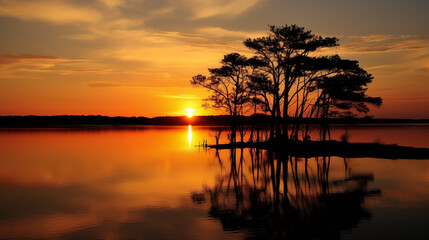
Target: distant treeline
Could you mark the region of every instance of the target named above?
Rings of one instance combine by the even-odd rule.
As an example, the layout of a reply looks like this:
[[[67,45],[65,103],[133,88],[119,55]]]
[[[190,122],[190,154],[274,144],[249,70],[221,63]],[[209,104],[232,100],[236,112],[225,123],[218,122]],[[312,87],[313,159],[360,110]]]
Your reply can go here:
[[[69,115],[47,116],[0,116],[0,127],[33,127],[60,126],[115,125],[227,125],[231,123],[231,116],[226,115],[208,116],[195,116],[191,118],[184,116],[172,116],[148,118],[146,117],[113,117],[97,115]],[[363,118],[343,118],[329,119],[328,124],[376,124],[425,123],[429,123],[429,119],[378,119],[367,117]],[[258,114],[250,116],[239,116],[239,122],[245,125],[269,125],[272,121],[272,117],[268,115]],[[318,124],[322,120],[311,118],[299,119],[300,123]],[[290,122],[294,122],[295,118],[290,118]]]

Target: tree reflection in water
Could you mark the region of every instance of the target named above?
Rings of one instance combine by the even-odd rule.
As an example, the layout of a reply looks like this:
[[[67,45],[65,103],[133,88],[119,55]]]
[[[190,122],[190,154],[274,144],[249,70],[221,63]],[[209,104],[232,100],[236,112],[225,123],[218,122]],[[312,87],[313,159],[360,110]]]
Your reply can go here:
[[[210,205],[209,216],[220,220],[224,230],[244,232],[251,239],[340,239],[342,232],[350,230],[361,222],[371,218],[371,213],[363,207],[364,198],[373,195],[379,195],[380,189],[368,190],[368,183],[373,180],[373,174],[352,174],[348,159],[344,159],[345,177],[329,180],[331,157],[304,159],[289,156],[287,152],[273,152],[256,149],[231,149],[227,161],[223,159],[217,151],[216,155],[223,173],[216,181],[215,186],[209,187],[198,193],[192,193],[192,200],[197,203],[206,202]]]

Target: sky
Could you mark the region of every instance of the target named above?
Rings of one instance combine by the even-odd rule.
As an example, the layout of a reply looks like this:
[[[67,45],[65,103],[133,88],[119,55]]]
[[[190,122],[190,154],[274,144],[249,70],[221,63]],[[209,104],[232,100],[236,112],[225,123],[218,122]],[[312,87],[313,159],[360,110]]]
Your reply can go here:
[[[253,54],[241,44],[244,40],[265,35],[269,25],[295,24],[324,37],[338,37],[340,46],[330,51],[344,58],[358,60],[361,66],[374,76],[373,84],[369,85],[368,94],[372,96],[381,96],[384,100],[383,107],[372,109],[369,115],[382,118],[429,118],[429,1],[423,0],[203,0],[0,0],[0,115],[64,115],[148,116],[183,115],[186,109],[195,109],[194,115],[223,114],[212,109],[202,109],[202,99],[210,95],[206,90],[191,86],[189,82],[193,75],[208,73],[207,68],[219,67],[223,55],[232,52],[239,52],[249,57]]]

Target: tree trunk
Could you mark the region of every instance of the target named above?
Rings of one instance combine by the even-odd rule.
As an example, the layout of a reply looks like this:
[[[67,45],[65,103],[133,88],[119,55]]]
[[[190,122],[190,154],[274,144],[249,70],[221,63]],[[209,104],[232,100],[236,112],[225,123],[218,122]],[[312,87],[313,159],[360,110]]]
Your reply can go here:
[[[231,140],[230,138],[231,143],[235,143],[236,142],[236,138],[237,124],[237,118],[236,120],[237,116],[236,115],[232,115],[231,126]]]
[[[289,126],[288,111],[288,105],[289,91],[286,91],[286,93],[284,97],[283,117],[283,140],[287,142],[288,140],[288,130]]]

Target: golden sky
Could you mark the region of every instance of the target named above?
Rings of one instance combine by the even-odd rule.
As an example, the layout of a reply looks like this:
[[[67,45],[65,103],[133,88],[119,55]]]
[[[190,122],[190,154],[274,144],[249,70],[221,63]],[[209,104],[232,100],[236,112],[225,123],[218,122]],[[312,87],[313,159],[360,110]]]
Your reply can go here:
[[[194,115],[218,114],[218,112],[202,109],[202,99],[208,96],[208,91],[190,86],[189,81],[197,73],[207,74],[207,68],[217,67],[224,54],[238,52],[251,56],[241,42],[247,38],[265,35],[269,25],[296,24],[323,36],[339,37],[341,46],[332,51],[346,58],[358,60],[361,66],[376,77],[368,90],[369,95],[384,97],[384,106],[369,113],[377,117],[412,118],[429,118],[429,13],[429,2],[425,0],[374,0],[329,0],[325,1],[311,0],[304,1],[292,0],[45,0],[0,0],[0,115],[22,115],[95,114],[114,116],[139,116],[182,115],[187,108],[195,109]]]

